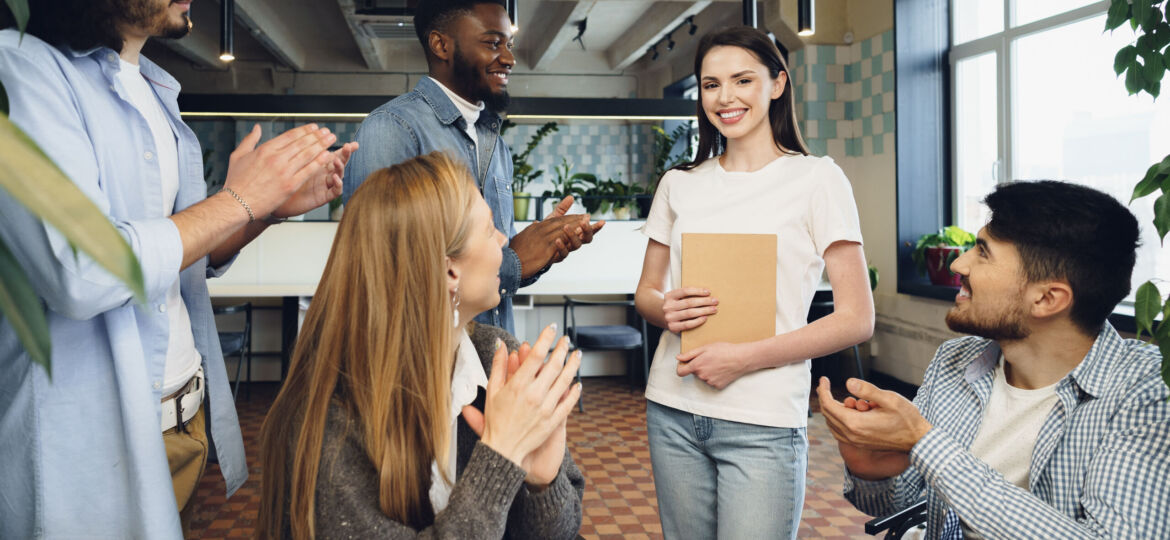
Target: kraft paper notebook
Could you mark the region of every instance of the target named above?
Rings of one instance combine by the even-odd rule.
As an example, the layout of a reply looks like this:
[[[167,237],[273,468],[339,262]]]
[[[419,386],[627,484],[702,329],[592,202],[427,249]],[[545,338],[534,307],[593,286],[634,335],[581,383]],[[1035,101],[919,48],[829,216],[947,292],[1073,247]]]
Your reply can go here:
[[[684,233],[682,237],[681,286],[707,288],[719,302],[717,313],[709,317],[702,326],[681,333],[681,351],[685,353],[706,344],[716,342],[744,343],[772,337],[775,333],[777,238],[775,234],[724,234]]]

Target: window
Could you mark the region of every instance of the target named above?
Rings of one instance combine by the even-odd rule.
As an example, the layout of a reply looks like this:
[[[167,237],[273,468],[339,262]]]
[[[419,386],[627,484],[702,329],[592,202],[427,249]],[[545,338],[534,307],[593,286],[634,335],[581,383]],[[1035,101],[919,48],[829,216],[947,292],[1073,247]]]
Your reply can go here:
[[[1170,99],[1154,100],[1147,95],[1130,96],[1112,70],[1115,53],[1136,38],[1127,24],[1111,33],[1104,32],[1107,2],[1067,1],[1002,0],[1002,7],[987,0],[952,0],[951,92],[952,215],[959,226],[974,232],[986,222],[986,210],[979,202],[997,183],[1013,180],[1057,179],[1076,182],[1107,192],[1126,204],[1136,183],[1147,169],[1170,151]],[[1128,205],[1142,226],[1142,242],[1133,276],[1133,288],[1152,278],[1170,279],[1170,251],[1162,248],[1152,224],[1154,197],[1147,197]],[[1003,17],[1001,21],[989,21],[984,11]],[[979,16],[971,5],[978,3]]]

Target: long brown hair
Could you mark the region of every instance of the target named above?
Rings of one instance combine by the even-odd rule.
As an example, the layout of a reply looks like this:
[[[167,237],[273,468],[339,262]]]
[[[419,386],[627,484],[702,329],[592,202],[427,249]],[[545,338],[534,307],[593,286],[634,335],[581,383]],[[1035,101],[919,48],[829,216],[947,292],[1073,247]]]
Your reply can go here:
[[[795,103],[792,78],[785,62],[774,42],[760,30],[747,26],[736,26],[711,32],[703,36],[697,48],[694,66],[694,75],[701,87],[702,76],[701,69],[704,58],[716,46],[730,46],[742,48],[753,54],[767,69],[772,80],[777,78],[781,72],[786,72],[788,81],[781,95],[769,103],[768,115],[774,141],[778,149],[791,154],[809,154],[800,132],[795,112]],[[674,167],[683,170],[690,170],[710,158],[722,155],[727,149],[727,140],[706,117],[701,98],[696,103],[699,138],[695,160]]]
[[[316,485],[328,408],[332,401],[345,408],[379,477],[379,507],[390,518],[419,529],[434,519],[428,496],[432,461],[449,458],[449,392],[454,353],[452,307],[446,280],[447,258],[459,257],[466,245],[470,213],[476,192],[469,171],[450,157],[437,151],[373,173],[355,192],[339,225],[329,259],[305,319],[288,376],[263,425],[261,458],[264,471],[257,537],[278,539],[286,528],[295,539],[313,538]]]

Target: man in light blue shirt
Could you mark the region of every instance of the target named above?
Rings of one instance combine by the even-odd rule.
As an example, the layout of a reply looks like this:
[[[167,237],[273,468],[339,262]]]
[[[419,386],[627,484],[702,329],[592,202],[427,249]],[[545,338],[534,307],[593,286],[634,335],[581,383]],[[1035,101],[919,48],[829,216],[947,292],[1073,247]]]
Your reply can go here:
[[[248,477],[241,436],[214,323],[205,279],[222,274],[240,248],[281,217],[303,213],[341,194],[341,172],[356,144],[329,153],[336,136],[314,126],[295,128],[257,147],[262,133],[255,127],[232,155],[224,190],[207,198],[199,143],[178,115],[178,81],[138,53],[151,36],[179,37],[187,32],[189,3],[164,0],[40,0],[30,3],[29,35],[0,29],[0,80],[10,102],[10,116],[108,217],[132,247],[143,269],[147,302],[137,303],[127,288],[83,255],[75,255],[61,235],[0,191],[0,237],[20,262],[43,303],[52,341],[52,376],[32,363],[6,320],[0,326],[0,538],[182,538],[178,502],[189,500],[207,457],[207,434],[231,495]],[[178,464],[173,457],[171,440],[199,448]],[[10,13],[0,7],[0,28],[11,22]],[[181,492],[177,470],[188,464]],[[187,429],[206,424],[206,434]]]
[[[1121,338],[1106,319],[1129,291],[1138,240],[1138,223],[1132,214],[1111,196],[1083,186],[1049,181],[1003,184],[986,199],[992,218],[979,233],[977,245],[950,265],[963,283],[945,320],[952,330],[975,335],[944,342],[929,366],[913,403],[858,379],[846,383],[853,396],[836,403],[824,378],[817,393],[847,468],[844,495],[859,509],[871,515],[887,515],[927,500],[927,538],[1166,538],[1170,523],[1170,393],[1160,376],[1161,355],[1151,345]]]
[[[503,121],[500,114],[508,104],[507,84],[514,62],[511,24],[502,0],[433,0],[419,2],[414,22],[429,68],[429,76],[420,80],[413,90],[375,109],[363,122],[355,138],[363,148],[346,170],[344,197],[346,201],[372,172],[433,151],[448,151],[467,165],[492,212],[495,227],[511,239],[504,248],[500,271],[500,305],[478,316],[476,321],[504,328],[513,334],[512,297],[518,289],[534,283],[549,267],[589,241],[605,222],[590,224],[588,215],[565,215],[573,199],[567,196],[548,218],[532,224],[517,234],[514,224],[511,153],[499,136]]]

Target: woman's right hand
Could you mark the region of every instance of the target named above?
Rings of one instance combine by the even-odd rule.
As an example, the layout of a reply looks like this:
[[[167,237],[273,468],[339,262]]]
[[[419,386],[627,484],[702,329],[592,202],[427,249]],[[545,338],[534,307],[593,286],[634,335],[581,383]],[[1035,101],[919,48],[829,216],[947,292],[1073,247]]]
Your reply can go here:
[[[687,287],[672,290],[664,294],[663,310],[667,329],[672,332],[678,333],[701,326],[709,316],[717,312],[718,300],[710,295],[710,291],[702,288]]]
[[[548,351],[556,336],[554,325],[545,329],[515,372],[508,376],[508,350],[501,344],[496,351],[486,393],[482,442],[518,465],[523,466],[531,453],[546,442],[554,431],[564,423],[580,395],[580,384],[572,385],[580,362],[580,355],[573,355],[566,360],[569,344],[568,338],[562,338],[549,356]]]

